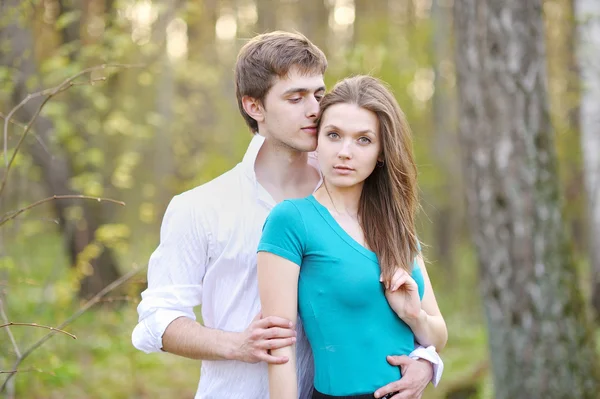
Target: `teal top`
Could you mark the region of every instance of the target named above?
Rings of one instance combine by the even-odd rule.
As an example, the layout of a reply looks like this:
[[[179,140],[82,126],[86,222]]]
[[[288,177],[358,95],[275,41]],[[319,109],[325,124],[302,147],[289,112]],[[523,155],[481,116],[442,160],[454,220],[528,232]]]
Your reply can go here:
[[[287,200],[275,206],[266,220],[258,250],[278,255],[300,266],[298,289],[298,309],[307,337],[313,351],[315,366],[315,388],[322,393],[336,396],[372,393],[377,389],[401,377],[399,368],[388,364],[386,355],[407,355],[414,350],[414,334],[407,324],[402,321],[390,307],[384,295],[384,287],[379,278],[381,272],[376,254],[358,243],[340,226],[327,209],[312,196],[303,199]],[[422,299],[424,288],[423,276],[416,260],[413,264],[412,276],[418,285],[419,295]]]

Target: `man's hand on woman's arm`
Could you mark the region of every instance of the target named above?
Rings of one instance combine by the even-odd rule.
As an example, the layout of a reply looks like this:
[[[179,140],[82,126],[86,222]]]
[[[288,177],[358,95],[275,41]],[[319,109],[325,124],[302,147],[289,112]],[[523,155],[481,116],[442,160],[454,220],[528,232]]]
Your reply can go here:
[[[269,351],[293,345],[295,341],[296,332],[289,320],[273,316],[261,318],[259,313],[244,332],[229,332],[208,328],[193,320],[186,317],[177,318],[168,326],[162,338],[163,350],[167,352],[193,359],[212,360],[236,360],[251,363],[263,361],[274,364],[284,364],[290,359],[285,356],[272,356]]]

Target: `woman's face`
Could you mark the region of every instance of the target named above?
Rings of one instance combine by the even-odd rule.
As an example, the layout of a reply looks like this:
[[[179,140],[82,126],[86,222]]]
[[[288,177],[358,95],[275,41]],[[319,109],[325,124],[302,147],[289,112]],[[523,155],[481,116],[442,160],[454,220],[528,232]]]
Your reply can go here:
[[[374,113],[354,104],[340,103],[331,106],[326,109],[322,117],[318,134],[318,141],[317,150],[320,167],[324,177],[329,184],[342,188],[348,188],[362,183],[373,171],[379,158],[381,160],[382,145],[380,136],[378,119]]]

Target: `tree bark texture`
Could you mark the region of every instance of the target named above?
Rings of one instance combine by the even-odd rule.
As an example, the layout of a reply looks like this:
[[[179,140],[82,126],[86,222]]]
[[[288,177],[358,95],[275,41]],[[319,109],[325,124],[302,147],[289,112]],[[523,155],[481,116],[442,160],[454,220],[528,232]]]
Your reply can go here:
[[[456,55],[459,102],[459,125],[469,218],[480,265],[480,283],[489,329],[489,340],[496,399],[598,398],[598,385],[596,352],[573,262],[562,225],[553,131],[550,122],[546,81],[545,50],[541,0],[509,0],[501,2],[490,0],[456,0],[455,5]]]
[[[584,172],[588,203],[588,211],[590,246],[590,258],[592,269],[592,300],[597,316],[600,315],[600,178],[600,2],[593,0],[576,0],[575,6],[577,19],[579,23],[579,68],[581,76],[582,88],[580,111],[581,142],[584,161]]]
[[[36,165],[41,171],[45,188],[48,196],[79,194],[70,187],[69,182],[72,176],[72,169],[67,154],[59,148],[50,144],[54,128],[51,120],[39,115],[31,129],[37,134],[39,142],[32,137],[26,138],[28,152]],[[14,66],[13,80],[15,84],[12,103],[17,104],[33,91],[39,91],[40,87],[28,86],[28,82],[34,81],[37,76],[37,65],[32,53],[33,39],[31,32],[16,15],[11,20],[12,22],[0,30],[0,42],[9,44],[8,51],[0,53],[1,64]],[[76,265],[79,253],[89,244],[94,241],[96,230],[103,222],[100,208],[103,204],[71,200],[57,200],[52,202],[72,265]],[[83,298],[90,297],[118,278],[119,273],[114,253],[105,247],[101,254],[90,262],[91,269],[80,280],[79,296]],[[30,121],[44,98],[39,97],[28,102],[16,114],[17,119],[25,123]],[[19,6],[19,0],[7,0],[0,8],[0,12],[14,12]],[[69,207],[78,206],[83,210],[81,219],[73,220],[67,216]]]

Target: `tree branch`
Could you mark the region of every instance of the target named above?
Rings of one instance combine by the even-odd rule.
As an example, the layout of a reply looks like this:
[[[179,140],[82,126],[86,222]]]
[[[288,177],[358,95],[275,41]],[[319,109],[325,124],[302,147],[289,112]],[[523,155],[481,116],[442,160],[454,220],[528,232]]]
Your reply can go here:
[[[86,199],[95,200],[99,202],[105,201],[106,202],[111,202],[122,206],[126,206],[124,202],[112,199],[95,197],[82,195],[55,195],[38,201],[23,208],[8,214],[4,216],[0,220],[0,226],[13,219],[30,209],[49,201],[61,199]]]
[[[0,113],[0,118],[4,120],[9,120],[7,121],[23,129],[27,128],[26,127],[26,125],[22,124],[18,121],[14,119],[10,120],[1,112]]]
[[[0,370],[0,374],[14,374],[18,372],[21,373],[25,372],[29,372],[33,371],[42,372],[42,370],[34,368],[30,368],[30,369],[19,370],[3,371]]]
[[[8,334],[16,354],[18,358],[22,355],[19,348],[10,328],[6,328]],[[0,299],[0,314],[5,323],[8,323],[8,318],[5,312],[4,307],[4,303],[1,297]]]
[[[94,84],[96,81],[105,80],[105,78],[101,78],[84,82],[74,82],[74,80],[85,74],[108,68],[134,68],[144,66],[140,64],[104,64],[92,67],[83,70],[65,80],[57,86],[27,95],[18,105],[13,108],[5,118],[3,131],[4,137],[4,151],[6,168],[2,182],[0,186],[0,197],[5,187],[9,172],[13,162],[26,136],[34,122],[47,102],[56,95],[74,86],[85,84]],[[8,150],[7,146],[8,138],[8,125],[14,114],[28,102],[35,98],[47,96],[36,111],[34,115],[25,128],[9,162],[8,159]]]
[[[5,115],[0,112],[0,119],[2,119],[7,120],[14,125],[19,127],[26,130],[27,126],[20,123],[14,119],[10,120],[9,121]],[[44,150],[45,152],[49,154],[50,153],[47,147],[40,137],[39,136],[39,135],[34,132],[32,132],[32,133],[36,140]],[[8,148],[5,140],[4,148],[6,153]]]
[[[88,301],[76,312],[56,328],[61,329],[68,325],[79,317],[89,309],[96,304],[107,294],[126,282],[145,267],[138,267],[124,275],[107,286]],[[16,361],[12,369],[17,370],[22,361],[27,357],[35,350],[42,345],[56,333],[58,329],[55,329],[40,339],[25,351]],[[9,381],[11,380],[15,373],[10,373],[0,388],[0,393],[4,391]]]
[[[8,323],[0,325],[0,329],[5,327],[12,326],[28,326],[42,328],[48,329],[50,330],[59,332],[67,335],[74,339],[78,338],[74,335],[63,330],[48,326],[42,325],[40,325],[36,323],[28,323],[12,322],[8,322]]]

